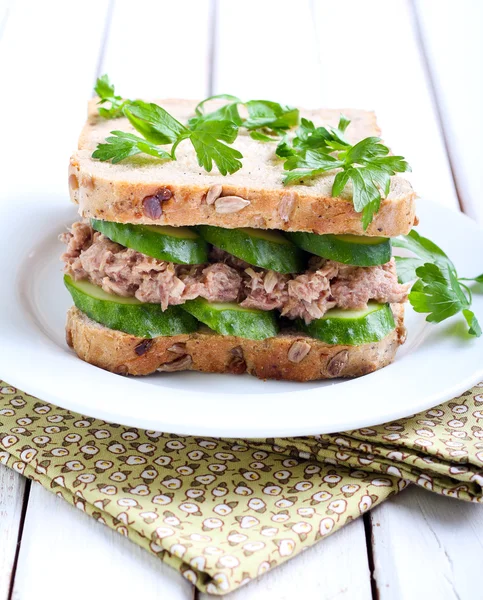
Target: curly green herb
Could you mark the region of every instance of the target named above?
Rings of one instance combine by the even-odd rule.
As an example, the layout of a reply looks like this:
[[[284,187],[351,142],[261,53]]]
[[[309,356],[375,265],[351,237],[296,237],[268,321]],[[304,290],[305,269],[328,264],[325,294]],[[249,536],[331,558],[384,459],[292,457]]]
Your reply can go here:
[[[363,228],[367,229],[381,205],[382,195],[388,196],[391,176],[411,169],[402,156],[391,156],[387,147],[382,144],[379,137],[367,137],[353,146],[345,139],[344,134],[350,122],[347,118],[341,115],[337,128],[329,127],[316,127],[312,121],[303,118],[292,142],[284,138],[277,147],[277,155],[285,159],[284,168],[288,172],[283,181],[285,185],[301,183],[335,169],[341,169],[335,176],[331,194],[335,197],[340,195],[350,179],[353,187],[353,202],[355,210],[362,213]]]
[[[396,257],[396,262],[399,281],[403,283],[416,279],[409,295],[409,301],[416,312],[427,313],[426,321],[438,323],[462,311],[469,328],[468,334],[479,337],[483,332],[476,317],[470,308],[472,303],[472,290],[462,281],[471,281],[483,283],[483,274],[473,278],[467,278],[459,277],[454,265],[447,255],[435,243],[412,230],[409,234],[392,240],[393,246],[407,249],[414,253],[417,257]]]

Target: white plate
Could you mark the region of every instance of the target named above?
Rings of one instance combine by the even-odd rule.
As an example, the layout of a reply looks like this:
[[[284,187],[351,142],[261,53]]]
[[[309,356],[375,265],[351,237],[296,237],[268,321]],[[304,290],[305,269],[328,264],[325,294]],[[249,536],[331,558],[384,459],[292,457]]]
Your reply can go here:
[[[483,337],[474,340],[468,336],[461,316],[437,326],[429,325],[408,307],[406,321],[409,333],[407,342],[399,351],[394,364],[356,380],[306,383],[264,382],[248,376],[183,373],[159,374],[141,378],[126,378],[109,373],[79,360],[64,342],[65,314],[72,301],[62,282],[60,256],[62,248],[56,237],[77,218],[75,211],[66,198],[40,196],[11,198],[0,202],[0,221],[2,225],[2,293],[0,297],[0,376],[8,382],[44,400],[83,414],[126,425],[182,434],[255,437],[314,434],[339,431],[381,423],[426,409],[459,394],[483,378]],[[483,234],[475,223],[466,217],[431,202],[419,202],[420,233],[431,238],[448,252],[462,275],[473,276],[483,271]],[[483,322],[483,298],[482,294],[474,296],[474,310]]]

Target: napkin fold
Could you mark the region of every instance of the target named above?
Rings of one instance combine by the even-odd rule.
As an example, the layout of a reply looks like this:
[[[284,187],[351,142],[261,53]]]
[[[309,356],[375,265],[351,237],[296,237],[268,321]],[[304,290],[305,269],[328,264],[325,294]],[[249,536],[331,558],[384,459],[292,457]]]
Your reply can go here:
[[[414,416],[383,425],[336,434],[296,438],[250,440],[191,437],[144,430],[108,423],[53,406],[0,381],[0,462],[29,477],[170,564],[203,592],[223,595],[254,579],[351,521],[412,482],[443,495],[483,503],[483,382],[454,400]]]

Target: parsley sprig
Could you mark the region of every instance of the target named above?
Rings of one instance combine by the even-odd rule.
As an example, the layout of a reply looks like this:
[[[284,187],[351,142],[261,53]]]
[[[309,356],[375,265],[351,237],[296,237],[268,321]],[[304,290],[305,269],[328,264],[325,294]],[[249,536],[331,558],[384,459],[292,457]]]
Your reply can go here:
[[[113,135],[98,145],[92,156],[102,161],[110,161],[117,163],[130,156],[143,153],[165,160],[176,160],[176,148],[183,140],[189,140],[194,147],[199,164],[207,171],[211,172],[214,162],[221,174],[234,173],[242,167],[241,159],[242,155],[239,151],[227,145],[234,142],[238,134],[238,125],[228,118],[210,119],[202,119],[186,127],[161,107],[153,103],[147,103],[140,100],[124,100],[115,93],[115,89],[106,75],[98,79],[95,89],[100,98],[99,104],[110,103],[110,108],[100,107],[99,112],[104,118],[114,118],[125,116],[142,137],[119,131],[110,132]],[[161,147],[171,144],[170,150]]]
[[[399,281],[405,283],[416,279],[409,294],[409,301],[416,312],[427,313],[426,321],[438,323],[456,314],[461,312],[466,320],[469,334],[478,337],[483,333],[474,312],[470,309],[472,302],[472,291],[463,281],[470,281],[483,283],[483,274],[473,278],[459,277],[454,265],[447,255],[435,243],[412,230],[409,234],[392,240],[393,245],[411,251],[416,257],[396,257],[396,262]]]
[[[391,156],[387,147],[383,145],[379,137],[368,137],[353,145],[348,142],[344,135],[350,121],[342,114],[337,127],[315,127],[313,122],[303,118],[293,141],[286,138],[279,143],[276,152],[281,158],[285,158],[284,169],[289,172],[282,181],[286,185],[301,183],[335,169],[341,169],[336,175],[333,183],[332,196],[340,196],[350,179],[353,187],[353,203],[356,211],[362,213],[362,223],[365,231],[380,207],[383,195],[388,196],[390,187],[390,176],[410,170],[409,166],[402,156]]]
[[[112,131],[110,137],[98,145],[92,156],[102,161],[117,163],[129,157],[140,153],[144,153],[166,160],[176,160],[176,148],[183,140],[189,140],[194,147],[199,165],[210,172],[215,164],[222,175],[232,174],[242,167],[242,153],[228,145],[233,143],[237,137],[240,127],[246,128],[254,139],[261,141],[277,141],[286,130],[297,125],[299,120],[299,111],[295,108],[264,100],[255,100],[244,102],[235,96],[223,95],[213,96],[199,103],[195,111],[195,116],[185,125],[179,122],[164,109],[156,104],[141,101],[124,99],[117,94],[107,75],[103,75],[96,82],[95,91],[99,97],[99,112],[101,116],[111,119],[125,116],[142,137],[119,131]],[[229,101],[214,111],[205,114],[204,104],[213,99],[224,99]],[[248,118],[242,118],[238,110],[242,104],[248,112]],[[171,144],[170,150],[159,147]]]
[[[244,102],[238,97],[226,94],[220,94],[208,98],[199,103],[195,109],[196,116],[190,120],[189,124],[197,123],[201,120],[216,120],[222,118],[230,119],[240,127],[247,129],[253,139],[264,142],[277,141],[289,129],[299,124],[299,109],[267,100],[252,100]],[[227,100],[228,103],[209,113],[204,113],[204,105],[211,100]],[[244,106],[248,114],[248,118],[242,118],[239,111],[239,106]]]
[[[171,159],[171,154],[159,147],[159,146],[133,134],[116,130],[111,132],[112,135],[106,138],[105,143],[99,143],[92,156],[102,161],[110,161],[114,164],[118,163],[127,158],[136,154],[143,153],[162,159]]]
[[[100,107],[99,109],[99,114],[105,118],[117,118],[123,116],[123,112],[122,112],[125,102],[121,96],[115,94],[115,89],[109,80],[109,79],[106,73],[97,79],[94,89],[95,92],[100,99],[98,104],[104,104],[108,102],[111,104],[110,108]]]

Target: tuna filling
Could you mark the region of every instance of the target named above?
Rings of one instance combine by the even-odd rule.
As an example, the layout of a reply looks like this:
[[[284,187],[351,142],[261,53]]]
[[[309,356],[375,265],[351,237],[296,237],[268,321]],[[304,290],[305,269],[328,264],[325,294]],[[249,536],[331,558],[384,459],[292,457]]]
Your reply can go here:
[[[370,299],[380,302],[400,303],[406,301],[409,286],[398,284],[394,259],[383,265],[371,267],[355,267],[316,257],[310,259],[306,273],[286,275],[252,266],[216,248],[211,249],[210,264],[196,265],[182,265],[161,261],[115,243],[83,222],[76,222],[70,231],[61,235],[61,239],[67,246],[62,258],[65,264],[65,272],[76,280],[86,279],[112,293],[122,296],[133,296],[143,302],[161,304],[164,311],[169,305],[179,305],[190,299],[201,297],[213,302],[239,302],[242,306],[265,310],[278,310],[282,315],[291,319],[302,318],[307,323],[324,315],[327,310],[336,307],[344,309],[364,309]]]

